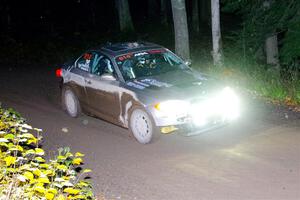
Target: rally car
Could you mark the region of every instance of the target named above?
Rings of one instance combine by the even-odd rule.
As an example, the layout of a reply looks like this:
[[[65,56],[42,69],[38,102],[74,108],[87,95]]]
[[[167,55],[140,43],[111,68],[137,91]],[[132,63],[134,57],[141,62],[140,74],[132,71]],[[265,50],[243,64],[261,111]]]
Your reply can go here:
[[[115,124],[129,129],[138,142],[145,144],[150,142],[155,135],[162,131],[166,132],[181,129],[189,133],[195,133],[210,129],[229,122],[237,118],[239,114],[239,100],[232,88],[225,86],[188,66],[186,62],[166,48],[156,44],[144,42],[128,42],[124,43],[107,44],[95,49],[86,51],[75,60],[56,70],[56,76],[61,77],[62,101],[63,107],[71,117],[76,117],[82,112],[89,115],[94,116]]]

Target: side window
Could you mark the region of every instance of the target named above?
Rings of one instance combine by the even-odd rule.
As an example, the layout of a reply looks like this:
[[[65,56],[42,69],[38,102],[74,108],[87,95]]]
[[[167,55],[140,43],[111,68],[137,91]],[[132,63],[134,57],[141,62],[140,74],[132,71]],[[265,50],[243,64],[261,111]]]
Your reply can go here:
[[[99,54],[95,54],[91,66],[91,73],[96,75],[100,76],[104,74],[110,74],[116,77],[115,71],[112,63],[111,60],[107,57]]]
[[[103,57],[102,55],[95,53],[94,52],[94,57],[92,62],[90,66],[90,71],[91,73],[96,75],[100,75],[102,70],[100,65],[100,61]]]
[[[84,71],[89,72],[89,71],[93,57],[94,57],[92,53],[86,52],[88,53],[83,54],[78,60],[76,64],[76,68],[78,68]]]

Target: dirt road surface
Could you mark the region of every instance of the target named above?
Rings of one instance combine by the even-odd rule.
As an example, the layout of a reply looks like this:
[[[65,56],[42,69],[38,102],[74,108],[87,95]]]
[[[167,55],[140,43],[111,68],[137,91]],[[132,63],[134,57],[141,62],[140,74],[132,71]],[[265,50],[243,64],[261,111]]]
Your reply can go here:
[[[178,134],[162,135],[158,141],[148,145],[141,145],[131,138],[127,130],[97,119],[85,116],[75,119],[69,117],[62,111],[60,107],[58,86],[53,71],[37,67],[35,68],[12,69],[8,68],[0,73],[0,100],[5,107],[12,107],[16,109],[34,126],[44,129],[44,148],[53,151],[62,146],[70,146],[73,152],[78,151],[85,153],[86,167],[93,169],[92,178],[95,194],[106,197],[106,199],[174,199],[186,200],[203,199],[234,199],[238,200],[249,199],[262,199],[295,200],[300,199],[300,114],[292,112],[284,108],[271,106],[249,98],[243,98],[244,106],[242,117],[232,125],[193,137],[184,137]]]

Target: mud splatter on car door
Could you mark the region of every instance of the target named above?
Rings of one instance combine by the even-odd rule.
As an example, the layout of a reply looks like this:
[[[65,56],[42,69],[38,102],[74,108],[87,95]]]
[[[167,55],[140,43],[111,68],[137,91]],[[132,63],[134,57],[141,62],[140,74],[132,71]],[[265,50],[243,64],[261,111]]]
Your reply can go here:
[[[104,88],[111,87],[115,87],[111,85],[113,84],[118,84],[116,80],[115,83],[111,81],[105,80],[101,80],[101,77],[95,75],[91,75],[87,80],[87,84],[86,89],[89,102],[89,106],[94,115],[107,120],[114,123],[117,123],[120,111],[118,92],[104,90]]]

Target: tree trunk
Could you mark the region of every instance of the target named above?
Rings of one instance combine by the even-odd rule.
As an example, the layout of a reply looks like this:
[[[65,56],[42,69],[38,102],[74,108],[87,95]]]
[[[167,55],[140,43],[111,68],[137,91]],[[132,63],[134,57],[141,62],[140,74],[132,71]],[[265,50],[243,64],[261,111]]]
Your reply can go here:
[[[175,36],[175,49],[176,53],[184,59],[190,59],[189,43],[189,39],[187,22],[186,9],[185,4],[185,0],[171,0],[173,17]]]
[[[130,12],[129,7],[128,0],[115,0],[118,13],[119,21],[120,30],[123,32],[129,32],[134,31],[134,29]]]
[[[199,7],[199,0],[193,0],[192,9],[192,23],[193,31],[197,33],[199,33]]]
[[[220,20],[220,15],[219,4],[219,0],[211,0],[211,11],[212,17],[211,21],[212,25],[212,34],[213,52],[212,50],[213,61],[214,65],[222,65],[222,61],[221,44],[221,39]]]
[[[265,42],[265,48],[267,64],[278,65],[279,65],[278,52],[278,45],[277,36],[276,34],[267,38]]]
[[[275,65],[277,66],[279,65],[278,52],[278,44],[277,35],[276,33],[269,36],[267,37],[265,41],[265,45],[266,59],[267,64]],[[265,9],[269,9],[271,5],[271,1],[270,0],[266,0],[263,2],[263,6]]]

